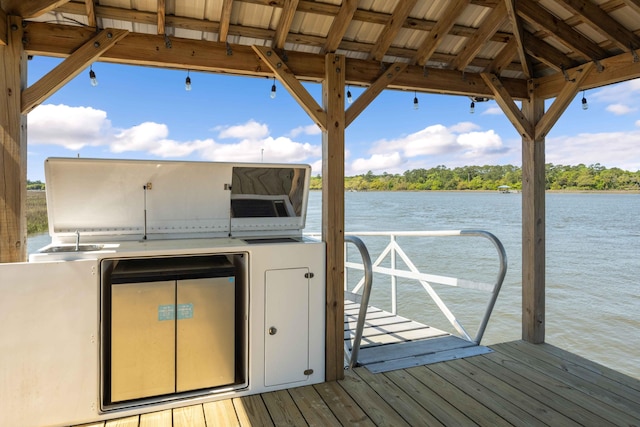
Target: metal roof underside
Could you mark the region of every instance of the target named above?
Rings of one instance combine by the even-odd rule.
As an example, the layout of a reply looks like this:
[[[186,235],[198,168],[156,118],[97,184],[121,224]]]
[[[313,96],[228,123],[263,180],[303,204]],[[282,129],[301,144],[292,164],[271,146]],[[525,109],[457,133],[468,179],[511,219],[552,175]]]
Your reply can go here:
[[[590,62],[601,72],[611,64],[627,60],[630,65],[640,62],[640,0],[257,0],[0,0],[5,13],[25,17],[25,49],[29,54],[67,56],[102,29],[125,29],[129,34],[97,60],[102,61],[257,76],[273,75],[253,50],[251,46],[269,46],[283,59],[300,80],[322,81],[324,55],[335,52],[347,58],[347,84],[368,86],[395,63],[409,63],[403,77],[395,80],[388,88],[474,96],[492,95],[479,75],[484,72],[497,76],[514,99],[527,98],[527,81],[534,79],[570,80],[567,72]],[[592,78],[582,84],[589,88],[637,77],[638,66],[633,69],[605,79]],[[550,87],[544,97],[556,96],[560,88]]]

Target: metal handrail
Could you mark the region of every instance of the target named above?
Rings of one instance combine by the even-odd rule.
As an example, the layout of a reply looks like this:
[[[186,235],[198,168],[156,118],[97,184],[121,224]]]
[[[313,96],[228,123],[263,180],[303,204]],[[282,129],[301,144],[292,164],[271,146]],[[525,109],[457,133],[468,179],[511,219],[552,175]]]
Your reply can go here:
[[[363,289],[355,335],[351,351],[349,357],[349,368],[353,368],[357,363],[359,350],[362,337],[368,304],[370,298],[373,274],[372,262],[367,248],[363,241],[357,237],[352,235],[348,235],[344,237],[345,243],[353,243],[359,251],[363,261],[364,276],[363,281]],[[344,352],[349,353],[349,351],[346,347]]]
[[[397,313],[395,292],[397,292],[395,278],[400,277],[419,281],[432,299],[451,324],[466,340],[479,344],[485,331],[507,271],[507,256],[503,245],[492,233],[481,230],[443,230],[445,231],[389,232],[358,232],[358,236],[386,236],[390,237],[390,242],[373,264],[372,268],[373,272],[392,276],[392,313]],[[497,251],[499,260],[499,271],[495,282],[491,284],[449,277],[423,273],[417,268],[395,240],[399,236],[422,237],[471,236],[482,237],[491,241]],[[452,286],[489,291],[492,295],[480,323],[476,336],[472,338],[441,299],[431,285],[432,282]],[[345,268],[365,269],[364,265],[345,260]],[[400,270],[396,268],[396,253],[410,270]],[[391,268],[379,266],[388,254],[391,258]],[[363,287],[366,280],[362,278],[354,288],[352,292],[357,292]],[[360,311],[366,310],[368,303],[368,298],[365,305],[361,303]],[[355,237],[353,233],[347,233],[344,239]],[[370,293],[370,284],[367,292]]]

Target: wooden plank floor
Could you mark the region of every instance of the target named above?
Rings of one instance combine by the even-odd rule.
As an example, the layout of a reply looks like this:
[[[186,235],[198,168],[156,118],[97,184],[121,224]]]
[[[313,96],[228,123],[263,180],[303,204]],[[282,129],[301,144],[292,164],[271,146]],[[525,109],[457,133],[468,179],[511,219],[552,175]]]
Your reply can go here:
[[[84,425],[96,427],[282,426],[473,426],[640,426],[640,379],[627,376],[548,344],[533,345],[519,340],[490,346],[494,352],[465,359],[454,360],[373,375],[365,367],[346,371],[344,380],[169,410],[121,419]]]

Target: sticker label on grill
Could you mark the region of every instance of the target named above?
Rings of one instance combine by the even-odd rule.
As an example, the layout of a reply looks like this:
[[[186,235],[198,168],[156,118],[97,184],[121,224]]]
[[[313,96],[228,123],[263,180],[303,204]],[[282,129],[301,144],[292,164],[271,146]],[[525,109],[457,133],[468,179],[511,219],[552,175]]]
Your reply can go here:
[[[193,310],[194,308],[192,303],[187,303],[189,304],[178,304],[177,309],[177,318],[178,320],[183,319],[188,319],[193,318]]]
[[[161,321],[170,320],[174,320],[175,318],[175,305],[171,304],[167,305],[159,305],[158,308],[158,320]]]

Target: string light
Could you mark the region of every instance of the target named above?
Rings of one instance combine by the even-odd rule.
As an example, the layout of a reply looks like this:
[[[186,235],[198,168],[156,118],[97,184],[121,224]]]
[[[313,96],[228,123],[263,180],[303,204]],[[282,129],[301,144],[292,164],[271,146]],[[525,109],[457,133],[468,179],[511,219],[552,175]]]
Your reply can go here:
[[[191,91],[192,87],[191,81],[189,73],[189,69],[187,75],[187,76],[185,80],[185,90],[187,91]]]
[[[98,85],[98,83],[95,72],[92,70],[92,66],[90,66],[90,70],[89,74],[90,80],[91,85],[94,87]]]
[[[472,99],[470,106],[470,114],[474,114],[475,110],[475,103]]]
[[[419,103],[416,92],[414,91],[413,108],[414,110],[418,110],[419,108]]]
[[[350,105],[353,101],[352,95],[350,91],[350,87],[348,85],[347,96],[347,101]]]
[[[589,108],[587,100],[585,96],[585,92],[583,90],[583,95],[581,103],[582,103],[582,108],[583,110],[587,110]]]
[[[271,89],[270,98],[272,99],[276,98],[276,93],[275,76],[273,79],[273,83]]]

